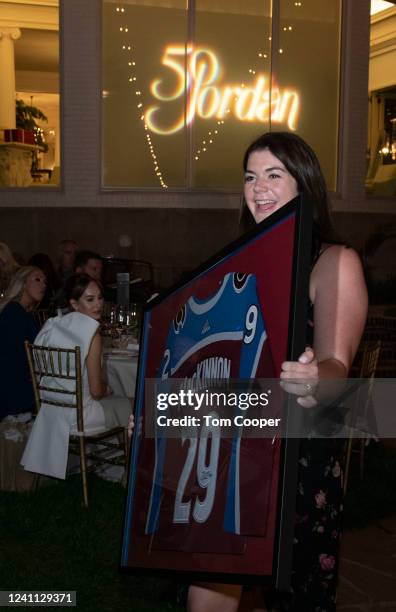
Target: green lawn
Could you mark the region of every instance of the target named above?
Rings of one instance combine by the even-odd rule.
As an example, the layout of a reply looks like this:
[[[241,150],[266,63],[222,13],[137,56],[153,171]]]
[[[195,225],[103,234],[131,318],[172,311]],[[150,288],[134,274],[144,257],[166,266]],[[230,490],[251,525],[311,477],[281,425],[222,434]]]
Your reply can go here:
[[[183,609],[176,605],[175,587],[169,582],[120,574],[118,569],[125,490],[122,486],[90,477],[90,507],[86,510],[81,504],[82,497],[80,480],[78,476],[58,484],[40,488],[35,494],[15,493],[1,493],[0,520],[0,589],[5,590],[77,590],[77,609],[89,611],[126,610],[133,612],[177,611]]]
[[[125,491],[120,485],[104,481],[94,477],[90,478],[90,506],[88,510],[82,506],[80,477],[76,476],[67,481],[43,487],[33,494],[0,492],[0,590],[77,590],[77,606],[79,610],[94,611],[127,610],[131,612],[157,612],[183,610],[176,603],[176,589],[173,584],[150,577],[145,578],[122,574],[118,572]],[[384,516],[396,513],[396,450],[386,448],[378,444],[372,444],[367,448],[365,480],[361,483],[356,473],[357,461],[353,465],[348,495],[345,501],[345,528],[359,528]]]

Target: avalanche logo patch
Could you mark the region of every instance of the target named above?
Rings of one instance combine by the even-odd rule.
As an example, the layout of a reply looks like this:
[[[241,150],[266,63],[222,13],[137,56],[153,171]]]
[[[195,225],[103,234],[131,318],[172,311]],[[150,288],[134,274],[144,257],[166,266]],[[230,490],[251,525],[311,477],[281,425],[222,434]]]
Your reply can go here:
[[[186,304],[184,304],[180,309],[177,314],[173,322],[174,331],[177,335],[179,333],[181,329],[183,329],[186,319]]]
[[[236,292],[238,293],[242,292],[246,285],[250,276],[250,274],[243,273],[239,272],[240,273],[234,273],[233,276],[233,285]]]

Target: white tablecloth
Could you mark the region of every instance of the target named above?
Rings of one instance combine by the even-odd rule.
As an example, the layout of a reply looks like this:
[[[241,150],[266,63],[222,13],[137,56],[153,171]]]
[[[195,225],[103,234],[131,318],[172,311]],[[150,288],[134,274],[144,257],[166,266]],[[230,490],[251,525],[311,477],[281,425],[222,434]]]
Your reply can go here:
[[[103,364],[108,383],[112,390],[115,396],[130,397],[128,398],[134,397],[135,391],[137,371],[138,357],[136,353],[122,354],[115,352],[106,352],[103,356]]]

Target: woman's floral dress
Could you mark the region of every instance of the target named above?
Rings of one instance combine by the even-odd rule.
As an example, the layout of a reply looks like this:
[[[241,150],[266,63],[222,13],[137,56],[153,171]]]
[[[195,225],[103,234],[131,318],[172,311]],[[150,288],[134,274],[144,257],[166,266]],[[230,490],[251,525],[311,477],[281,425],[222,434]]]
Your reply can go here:
[[[294,540],[292,584],[294,592],[292,608],[295,612],[333,612],[336,608],[336,592],[340,542],[342,522],[343,476],[342,467],[344,463],[345,440],[336,438],[315,438],[301,440],[299,457]],[[313,337],[313,305],[310,305],[308,337],[306,342],[312,345]]]
[[[299,463],[294,540],[293,573],[292,580],[294,592],[294,609],[299,612],[331,612],[335,610],[338,563],[338,555],[341,532],[342,498],[342,470],[343,440],[308,439],[302,441]]]

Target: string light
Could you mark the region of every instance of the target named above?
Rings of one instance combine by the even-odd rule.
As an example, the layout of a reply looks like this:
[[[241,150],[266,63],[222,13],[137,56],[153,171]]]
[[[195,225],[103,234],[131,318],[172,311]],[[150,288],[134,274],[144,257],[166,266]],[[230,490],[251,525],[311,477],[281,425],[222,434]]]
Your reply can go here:
[[[146,138],[148,146],[153,162],[154,171],[162,187],[166,189],[167,187],[164,181],[158,164],[148,126],[145,120],[145,115],[141,113],[140,119],[143,123],[146,134]],[[194,156],[195,160],[198,161],[201,155],[208,150],[208,147],[213,144],[216,136],[218,136],[219,130],[217,129],[212,131],[208,131],[207,136],[201,142]],[[258,57],[262,59],[268,59],[268,55],[262,52],[258,52]],[[137,79],[134,75],[129,77],[129,82],[136,84]],[[292,26],[284,26],[282,31],[292,31]],[[133,47],[123,45],[121,49],[131,51]],[[216,124],[220,127],[225,124],[224,120],[218,120]],[[120,32],[124,32],[128,33],[128,27],[120,27]],[[128,67],[136,66],[135,61],[128,61]],[[121,7],[117,7],[115,11],[123,13],[125,9]],[[255,75],[257,71],[253,68],[249,68],[249,73]],[[144,105],[139,101],[137,108],[140,112]],[[302,2],[293,2],[296,7],[302,7]],[[135,96],[141,96],[141,91],[137,89],[135,92]],[[283,48],[278,49],[279,54],[283,54],[284,52]],[[231,113],[230,107],[224,112],[227,114]],[[241,89],[245,89],[245,83],[240,84]],[[272,37],[270,35],[267,40],[272,41]],[[238,97],[234,99],[237,101]]]
[[[207,137],[212,135],[210,131],[208,134],[205,138],[209,141],[202,139],[194,155],[194,159],[197,161],[199,160],[201,155],[208,150],[209,145],[213,144],[214,140],[214,135],[211,139]],[[258,58],[263,59],[268,59],[268,54],[263,52],[257,52]],[[241,91],[235,88],[235,93],[238,94],[234,97],[234,101],[238,103],[239,95],[241,95]],[[256,75],[257,70],[252,67],[248,69],[249,74]],[[292,26],[285,26],[283,31],[292,31]],[[217,121],[217,125],[221,127],[224,123],[224,120]],[[280,54],[284,54],[284,49],[279,47],[278,51]],[[245,89],[245,83],[241,83],[240,86],[241,90]],[[230,108],[225,109],[225,114],[229,114],[231,112]],[[272,37],[270,35],[267,40],[272,41]],[[215,130],[215,134],[218,135],[218,130]]]
[[[41,127],[35,126],[33,129],[35,142],[39,144],[41,144],[45,142],[44,131]]]
[[[207,136],[201,142],[200,148],[198,148],[194,156],[195,160],[198,161],[200,157],[203,153],[208,151],[208,147],[213,144],[215,139],[219,134],[219,129],[212,129],[208,131]],[[224,121],[218,121],[217,124],[220,125],[224,124]],[[229,109],[226,110],[229,111]]]
[[[144,114],[140,114],[140,118],[143,123],[145,132],[146,141],[152,161],[155,175],[163,189],[167,189],[169,187],[165,182],[157,160],[154,148]],[[137,83],[137,76],[133,73],[128,76],[128,81],[136,87],[134,92],[138,102],[136,106],[139,112],[141,113],[143,109],[143,104],[139,98],[141,95],[141,89],[136,88]],[[136,66],[136,62],[131,57],[127,63],[129,68],[132,68]],[[132,51],[132,45],[122,45],[122,50]],[[128,33],[128,27],[120,26],[119,31],[123,33]],[[124,14],[125,10],[123,7],[116,7],[116,12]]]

